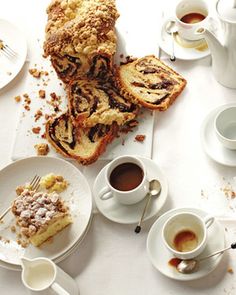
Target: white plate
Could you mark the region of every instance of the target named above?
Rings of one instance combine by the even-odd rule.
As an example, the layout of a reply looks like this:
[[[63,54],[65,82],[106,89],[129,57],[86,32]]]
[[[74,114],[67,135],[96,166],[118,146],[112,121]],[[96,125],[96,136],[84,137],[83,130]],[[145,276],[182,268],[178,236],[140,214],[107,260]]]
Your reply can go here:
[[[154,223],[149,232],[147,240],[147,250],[148,256],[154,267],[167,277],[177,280],[186,281],[193,280],[201,278],[205,276],[214,270],[222,259],[223,255],[215,256],[200,263],[199,268],[197,271],[191,274],[183,274],[179,273],[176,269],[168,264],[169,260],[173,258],[173,254],[170,253],[165,246],[162,240],[162,229],[165,222],[169,217],[178,212],[189,212],[194,213],[202,217],[206,217],[207,213],[200,209],[194,208],[177,208],[179,209],[174,209],[167,212],[163,215]],[[225,237],[224,228],[220,225],[218,221],[214,221],[212,225],[208,230],[208,242],[206,247],[199,257],[203,257],[212,253],[225,247]]]
[[[7,85],[11,81],[13,80],[20,71],[24,64],[26,58],[27,52],[27,43],[25,38],[23,34],[12,24],[6,20],[0,19],[0,39],[2,40],[11,48],[17,53],[17,58],[11,59],[7,57],[0,50],[0,89]]]
[[[228,104],[220,106],[212,110],[207,116],[204,120],[201,127],[201,139],[203,147],[206,153],[210,158],[219,163],[227,166],[236,167],[236,151],[230,150],[224,147],[223,146],[219,141],[216,136],[214,128],[214,122],[215,118],[219,111],[223,110],[225,108],[233,106],[235,107],[236,103],[230,103],[232,104]]]
[[[145,205],[146,199],[145,199],[138,203],[133,205],[125,205],[118,203],[114,197],[108,200],[102,200],[98,197],[98,193],[105,185],[105,177],[104,177],[107,166],[105,166],[100,172],[97,177],[94,184],[93,189],[93,193],[98,210],[106,217],[111,220],[118,223],[126,224],[130,224],[137,223],[140,219],[143,209]],[[143,157],[139,157],[144,163],[146,167],[147,171],[147,176],[148,180],[157,179],[160,181],[162,189],[160,195],[156,198],[152,199],[151,204],[146,214],[145,220],[149,219],[158,213],[161,209],[165,203],[168,193],[168,186],[166,178],[156,163],[152,160]]]
[[[63,160],[49,157],[31,157],[33,158],[24,159],[11,164],[0,171],[0,180],[1,194],[0,196],[1,208],[7,208],[15,196],[15,189],[17,185],[22,184],[31,180],[33,175],[37,174],[42,176],[51,172],[61,175],[71,183],[66,190],[60,194],[70,208],[73,220],[73,223],[54,237],[52,243],[46,243],[39,247],[38,248],[30,245],[26,248],[23,248],[16,243],[16,235],[10,231],[10,227],[16,221],[10,212],[4,219],[4,224],[0,225],[0,235],[4,238],[0,243],[0,259],[3,261],[13,265],[20,265],[20,257],[24,255],[29,258],[32,258],[42,256],[54,260],[63,255],[73,247],[78,242],[88,226],[92,210],[92,198],[89,186],[85,178],[77,168],[71,164]],[[9,239],[11,243],[4,243],[5,239]]]
[[[182,46],[177,42],[175,37],[174,42],[174,48],[175,56],[177,59],[186,60],[197,60],[205,57],[209,55],[210,54],[210,50],[208,49],[201,51],[194,48],[187,48]],[[166,21],[165,19],[163,23],[161,30],[159,32],[159,47],[169,55],[172,55],[172,36],[166,32],[165,28],[164,28]],[[188,46],[194,47],[197,44],[199,44],[199,41],[193,42],[183,41],[182,39],[182,42]]]
[[[92,213],[88,224],[83,234],[75,244],[66,252],[60,256],[56,259],[52,260],[56,263],[58,263],[62,261],[67,258],[67,257],[75,252],[84,239],[88,232],[92,223],[93,218],[93,214]],[[16,271],[21,271],[22,269],[20,265],[16,265],[5,262],[0,260],[0,267],[11,270]]]

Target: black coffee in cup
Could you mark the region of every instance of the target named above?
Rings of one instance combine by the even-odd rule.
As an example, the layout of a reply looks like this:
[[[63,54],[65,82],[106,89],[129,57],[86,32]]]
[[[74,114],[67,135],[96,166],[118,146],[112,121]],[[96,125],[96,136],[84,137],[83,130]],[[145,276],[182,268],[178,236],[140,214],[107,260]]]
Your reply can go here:
[[[144,175],[143,170],[137,165],[135,163],[127,162],[128,163],[123,163],[119,165],[113,169],[110,175],[110,179],[109,180],[112,187],[120,191],[129,191],[134,189],[140,185],[143,179]]]

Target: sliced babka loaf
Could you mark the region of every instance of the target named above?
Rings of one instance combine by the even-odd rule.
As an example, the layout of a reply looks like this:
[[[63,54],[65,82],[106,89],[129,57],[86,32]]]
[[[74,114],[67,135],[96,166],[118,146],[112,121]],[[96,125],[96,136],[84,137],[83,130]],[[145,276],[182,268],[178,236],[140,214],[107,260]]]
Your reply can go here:
[[[104,79],[109,73],[113,65],[113,58],[116,48],[115,22],[119,15],[116,8],[114,0],[52,0],[47,10],[48,16],[48,20],[46,28],[46,39],[44,43],[44,53],[45,57],[50,56],[52,63],[59,77],[66,83],[72,79],[89,78],[99,78]]]
[[[180,75],[157,58],[153,55],[134,60],[122,65],[116,69],[116,82],[117,86],[120,90],[122,95],[134,103],[136,103],[150,109],[163,111],[167,109],[182,91],[186,84],[186,80]]]
[[[119,95],[118,90],[113,87],[111,83],[103,83],[93,80],[82,80],[76,81],[70,83],[68,88],[69,106],[69,111],[75,126],[92,127],[97,124],[112,125],[115,121],[118,125],[122,125],[131,120],[135,119],[138,109],[138,107],[121,96]]]
[[[98,124],[91,128],[87,128],[75,127],[72,123],[70,115],[68,113],[64,113],[58,117],[51,120],[46,123],[46,138],[56,150],[58,152],[64,156],[76,159],[79,162],[84,165],[90,164],[96,161],[101,154],[105,151],[107,144],[111,142],[117,135],[118,131],[118,125],[115,123],[111,125]]]

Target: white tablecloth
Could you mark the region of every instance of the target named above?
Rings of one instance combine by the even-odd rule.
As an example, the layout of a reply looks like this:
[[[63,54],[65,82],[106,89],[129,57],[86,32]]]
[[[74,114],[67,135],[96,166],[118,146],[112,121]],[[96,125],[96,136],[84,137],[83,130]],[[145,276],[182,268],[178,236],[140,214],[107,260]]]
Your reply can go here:
[[[164,172],[169,182],[169,192],[168,201],[163,211],[176,207],[190,206],[199,207],[211,213],[220,212],[226,214],[234,213],[234,203],[225,202],[225,196],[221,189],[229,180],[233,185],[233,178],[236,174],[236,168],[225,167],[214,162],[205,155],[201,146],[200,135],[200,128],[202,121],[210,110],[222,104],[236,101],[236,91],[225,88],[216,82],[212,74],[210,57],[197,61],[176,61],[172,66],[188,80],[187,88],[168,111],[157,114],[154,132],[153,153],[153,158]],[[114,223],[99,214],[95,214],[90,231],[76,252],[58,265],[76,279],[82,295],[111,295],[163,294],[167,295],[174,294],[206,294],[210,295],[231,294],[236,294],[236,285],[235,276],[227,272],[228,267],[236,268],[236,257],[233,251],[227,253],[216,270],[203,279],[192,282],[180,282],[168,279],[161,274],[151,265],[146,253],[146,239],[148,231],[154,220],[146,222],[140,235],[133,234],[133,225],[128,226]],[[27,74],[27,62],[18,77],[0,92],[0,169],[10,163],[11,150],[20,106],[15,102],[14,97],[25,92],[26,87],[24,83]],[[31,40],[42,36],[46,19],[45,8],[49,1],[45,0],[38,1],[26,0],[19,1],[15,0],[1,1],[0,18],[7,19],[20,27],[24,31],[29,42],[29,59],[32,58],[33,46]],[[26,290],[21,282],[20,273],[0,268],[0,294],[26,294]],[[144,7],[153,5],[153,16],[160,8],[162,1],[142,0],[128,0],[134,7],[138,3]],[[132,15],[136,10],[127,8],[124,13],[130,13],[130,22],[132,22]],[[232,222],[224,226],[232,228],[236,225]],[[140,22],[144,21],[148,16],[144,15]],[[98,170],[101,164],[92,166]],[[87,176],[91,172],[88,167]],[[89,179],[91,185],[94,179]],[[167,55],[161,54],[164,59]]]

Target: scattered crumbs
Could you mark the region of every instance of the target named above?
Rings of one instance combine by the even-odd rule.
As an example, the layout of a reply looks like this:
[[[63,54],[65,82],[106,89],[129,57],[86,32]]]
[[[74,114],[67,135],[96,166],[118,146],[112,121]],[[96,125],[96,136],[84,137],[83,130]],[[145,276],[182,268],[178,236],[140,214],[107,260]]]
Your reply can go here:
[[[18,239],[21,239],[22,238],[22,234],[20,233],[18,233],[17,236]]]
[[[5,239],[4,242],[6,243],[10,243],[10,240],[9,239]]]
[[[122,146],[124,146],[125,142],[125,139],[123,137],[121,142]]]
[[[11,232],[15,233],[16,232],[16,228],[13,224],[13,227],[12,225],[10,229],[11,231]]]
[[[37,144],[34,146],[37,152],[37,155],[41,155],[42,156],[47,155],[49,151],[49,147],[48,144],[44,143],[39,143],[41,144]]]
[[[43,115],[42,111],[41,110],[37,110],[34,116],[35,120],[35,122],[39,120]]]
[[[41,138],[46,139],[46,133],[44,132],[41,136]]]
[[[227,270],[228,273],[233,274],[234,272],[232,268],[230,266]]]
[[[135,137],[135,141],[139,142],[143,142],[145,140],[146,136],[144,135],[136,135]]]
[[[7,75],[11,76],[12,74],[12,72],[7,72]]]
[[[35,68],[31,68],[33,69],[29,69],[29,73],[35,78],[40,78],[41,76],[41,71],[40,71]]]
[[[17,195],[19,196],[24,190],[24,186],[20,185],[18,186],[17,186],[15,190]]]
[[[120,58],[124,58],[124,54],[122,52],[120,55]]]
[[[39,92],[39,97],[43,99],[46,97],[46,93],[45,90],[39,90],[38,94]]]
[[[32,131],[34,134],[39,134],[41,129],[41,127],[34,127],[33,126]]]
[[[21,102],[21,96],[19,95],[17,96],[14,97],[14,98],[17,103]]]
[[[59,85],[62,86],[63,85],[60,81]]]
[[[21,240],[21,246],[24,248],[28,247],[29,243],[27,240]]]
[[[236,193],[233,188],[230,182],[226,182],[228,183],[223,187],[222,186],[221,190],[224,194],[226,198],[234,199],[236,197]]]
[[[201,197],[207,199],[208,199],[208,197],[202,189],[201,190]]]

